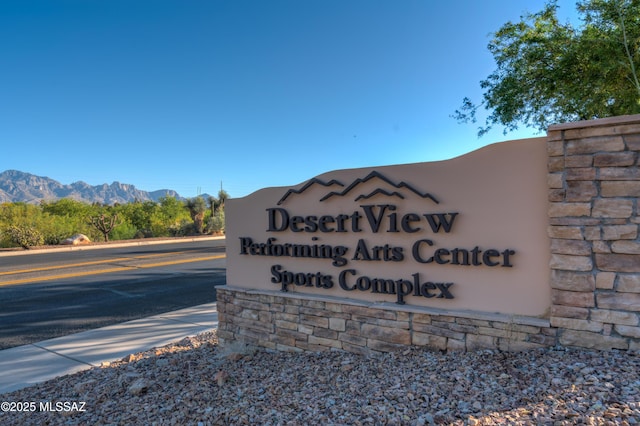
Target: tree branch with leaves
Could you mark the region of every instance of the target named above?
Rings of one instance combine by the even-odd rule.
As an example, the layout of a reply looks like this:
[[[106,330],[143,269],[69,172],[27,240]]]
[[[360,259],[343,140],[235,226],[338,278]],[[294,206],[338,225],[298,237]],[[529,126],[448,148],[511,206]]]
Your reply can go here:
[[[476,123],[480,108],[490,111],[488,117],[478,130],[478,136],[484,135],[495,125],[503,126],[505,134],[522,125],[544,131],[550,124],[640,113],[640,85],[637,70],[640,66],[640,0],[586,0],[576,3],[583,24],[576,29],[570,23],[560,24],[557,15],[558,4],[554,1],[547,3],[541,12],[524,15],[518,23],[507,22],[494,35],[488,46],[497,68],[479,84],[484,91],[482,101],[478,104],[467,97],[453,116],[459,123]]]

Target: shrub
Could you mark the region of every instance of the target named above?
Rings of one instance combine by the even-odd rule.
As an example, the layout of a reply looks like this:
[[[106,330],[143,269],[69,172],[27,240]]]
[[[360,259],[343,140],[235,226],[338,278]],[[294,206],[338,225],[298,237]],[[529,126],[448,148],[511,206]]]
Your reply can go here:
[[[171,225],[169,228],[169,233],[172,235],[170,236],[179,237],[197,234],[196,226],[192,222],[183,219],[177,224]]]
[[[48,233],[48,234],[44,236],[44,244],[49,245],[59,245],[70,235],[57,233]]]
[[[26,249],[35,246],[43,245],[45,240],[41,232],[34,228],[29,226],[17,226],[13,225],[8,228],[6,232],[9,236],[10,240],[14,243]]]
[[[123,240],[130,239],[134,238],[138,231],[135,226],[127,222],[123,222],[125,223],[121,223],[114,227],[112,231],[110,231],[110,235],[113,240]]]
[[[225,227],[225,217],[223,209],[222,211],[218,211],[212,216],[208,219],[207,226],[207,231],[210,233],[224,233]]]

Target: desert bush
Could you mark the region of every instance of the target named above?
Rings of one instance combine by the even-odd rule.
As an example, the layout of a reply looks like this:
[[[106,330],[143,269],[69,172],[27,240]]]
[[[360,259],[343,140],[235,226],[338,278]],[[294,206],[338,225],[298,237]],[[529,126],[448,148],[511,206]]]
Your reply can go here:
[[[68,198],[64,198],[53,202],[42,202],[40,206],[43,213],[54,216],[71,218],[76,217],[82,217],[86,216],[91,208],[91,206],[85,203]]]
[[[11,225],[6,231],[7,234],[12,242],[26,249],[36,246],[43,245],[45,241],[43,234],[38,230],[32,227],[28,226],[21,226]]]
[[[208,218],[207,225],[207,232],[212,233],[224,233],[225,227],[225,217],[224,210],[218,210],[214,215]]]
[[[193,222],[192,222],[187,219],[183,219],[178,223],[169,226],[169,231],[170,235],[174,237],[179,237],[191,235],[196,235],[196,228]]]
[[[47,245],[59,245],[67,238],[71,236],[66,233],[65,234],[57,233],[47,233],[44,237],[44,244]]]
[[[195,197],[188,199],[185,203],[185,207],[189,212],[194,223],[195,233],[200,234],[204,231],[204,219],[206,211],[206,204],[205,200],[201,197]]]
[[[224,232],[224,202],[226,193],[223,198],[214,200],[210,210],[206,209],[206,203],[200,196],[187,203],[170,196],[161,198],[158,203],[150,201],[129,203],[121,205],[107,206],[97,203],[89,204],[69,199],[65,199],[49,202],[43,201],[38,205],[21,202],[9,203],[0,203],[0,247],[13,247],[26,245],[31,246],[44,244],[57,245],[67,238],[78,233],[86,235],[93,241],[110,238],[116,240],[146,237],[171,237],[193,235],[204,232],[211,233]],[[101,217],[106,227],[108,219],[116,215],[117,219],[112,230],[102,229]]]
[[[111,230],[109,234],[112,240],[120,240],[133,239],[139,230],[132,224],[127,222],[124,222],[117,225]]]
[[[138,229],[135,233],[133,237],[135,239],[153,238],[153,234],[152,231],[148,230],[144,230]]]

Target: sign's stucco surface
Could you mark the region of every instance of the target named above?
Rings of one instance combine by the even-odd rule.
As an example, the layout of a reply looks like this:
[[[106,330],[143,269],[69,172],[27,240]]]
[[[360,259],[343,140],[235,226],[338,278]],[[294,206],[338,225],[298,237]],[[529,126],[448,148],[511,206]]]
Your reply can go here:
[[[227,285],[231,287],[277,291],[285,287],[289,292],[310,293],[331,297],[441,308],[533,316],[546,316],[550,305],[547,171],[546,138],[535,138],[491,145],[463,156],[446,161],[332,171],[292,187],[266,188],[243,198],[229,200],[226,205],[227,261]],[[299,245],[309,252],[303,257],[292,256],[291,245]],[[333,252],[334,260],[319,254]],[[283,279],[295,280],[285,286]]]

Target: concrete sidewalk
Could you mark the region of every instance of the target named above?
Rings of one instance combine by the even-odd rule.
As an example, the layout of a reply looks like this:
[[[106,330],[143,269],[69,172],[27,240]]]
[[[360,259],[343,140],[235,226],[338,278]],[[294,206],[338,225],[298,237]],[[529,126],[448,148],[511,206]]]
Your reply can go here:
[[[13,391],[57,377],[70,374],[96,366],[100,366],[103,362],[119,360],[127,355],[148,350],[155,347],[159,347],[217,327],[217,311],[215,302],[133,321],[52,339],[37,343],[12,348],[0,351],[0,394]]]

